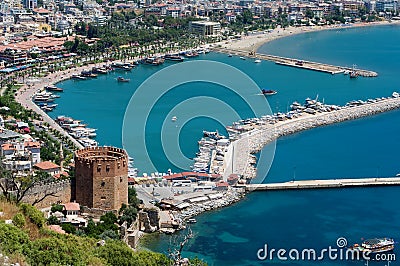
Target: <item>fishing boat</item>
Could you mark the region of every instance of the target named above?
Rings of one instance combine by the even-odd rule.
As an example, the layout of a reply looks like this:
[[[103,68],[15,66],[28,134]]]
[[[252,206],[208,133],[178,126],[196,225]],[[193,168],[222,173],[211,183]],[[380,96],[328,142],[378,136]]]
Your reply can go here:
[[[135,66],[129,63],[115,62],[111,64],[111,66],[116,69],[125,70],[129,71],[133,69],[134,67]]]
[[[86,80],[87,78],[80,75],[75,74],[71,76],[72,79],[81,80]]]
[[[268,95],[266,96],[270,95],[273,95],[277,93],[278,92],[274,90],[270,90],[262,89],[262,94],[264,95]]]
[[[184,61],[184,57],[181,56],[176,54],[166,54],[164,57],[165,60],[173,61],[177,62],[181,62]]]
[[[157,66],[162,64],[164,63],[164,59],[160,57],[148,57],[150,58],[146,58],[144,62],[146,64]]]
[[[196,57],[200,55],[195,51],[189,51],[185,53],[185,56],[189,58]]]
[[[126,79],[121,76],[119,76],[118,78],[117,76],[117,81],[120,82],[129,82],[130,80],[131,79]]]
[[[193,224],[197,222],[195,218],[192,218],[188,219],[187,223]]]
[[[360,75],[359,74],[356,69],[356,65],[353,65],[352,70],[350,72],[350,78],[356,78]]]
[[[357,71],[351,71],[350,74],[350,78],[357,78],[359,74],[358,73]]]
[[[48,91],[50,91],[63,92],[63,89],[61,88],[59,88],[53,85],[48,85],[50,86],[46,86],[45,89]]]

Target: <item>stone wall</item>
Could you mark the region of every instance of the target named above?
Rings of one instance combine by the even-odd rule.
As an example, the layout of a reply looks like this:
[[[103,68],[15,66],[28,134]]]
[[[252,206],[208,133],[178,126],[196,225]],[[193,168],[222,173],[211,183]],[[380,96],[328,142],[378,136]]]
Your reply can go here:
[[[27,203],[32,204],[36,200],[40,199],[47,193],[57,193],[53,196],[49,196],[39,203],[35,205],[37,208],[43,208],[48,207],[54,204],[60,204],[67,203],[71,201],[71,184],[70,180],[64,180],[62,181],[58,181],[46,184],[40,184],[32,188],[29,192],[25,197],[23,201]]]

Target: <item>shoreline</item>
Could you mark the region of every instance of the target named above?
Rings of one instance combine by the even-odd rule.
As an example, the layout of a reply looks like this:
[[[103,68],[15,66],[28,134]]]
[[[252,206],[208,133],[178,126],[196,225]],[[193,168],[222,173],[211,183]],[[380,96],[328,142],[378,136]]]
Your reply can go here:
[[[224,162],[227,167],[223,171],[224,179],[231,174],[240,174],[247,181],[257,178],[257,169],[252,162],[252,158],[253,154],[261,152],[265,146],[279,139],[280,137],[319,127],[325,126],[372,116],[400,109],[400,97],[393,92],[393,96],[378,98],[352,106],[335,106],[335,109],[328,111],[317,110],[314,114],[305,112],[301,113],[297,113],[301,117],[291,118],[279,118],[275,119],[269,118],[258,118],[258,120],[264,122],[259,126],[255,126],[239,134],[236,139],[230,143],[227,154]],[[230,166],[234,163],[234,169]]]
[[[228,49],[238,50],[242,50],[250,52],[258,52],[259,48],[263,45],[269,42],[282,38],[296,35],[305,33],[321,31],[363,27],[380,26],[396,24],[400,24],[400,21],[377,21],[379,22],[361,23],[355,23],[351,24],[326,26],[313,26],[289,27],[284,29],[280,28],[274,28],[271,32],[267,33],[251,34],[247,36],[242,36],[241,39],[234,40],[222,41],[213,45],[221,45],[221,48]]]

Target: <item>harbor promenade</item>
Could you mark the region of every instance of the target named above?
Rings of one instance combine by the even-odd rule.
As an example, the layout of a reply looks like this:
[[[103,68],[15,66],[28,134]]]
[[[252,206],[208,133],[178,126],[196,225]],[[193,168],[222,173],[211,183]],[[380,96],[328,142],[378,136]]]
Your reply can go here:
[[[70,135],[59,125],[46,113],[35,104],[32,100],[33,95],[39,90],[45,86],[50,85],[57,80],[62,80],[68,77],[60,74],[52,74],[48,76],[43,78],[39,82],[32,84],[34,85],[29,86],[25,84],[17,93],[15,97],[16,101],[20,103],[24,108],[32,110],[38,114],[43,118],[43,122],[48,122],[49,126],[56,130],[73,142],[75,146],[79,149],[83,149],[85,147]]]
[[[373,186],[389,186],[400,185],[400,177],[387,177],[383,178],[374,178],[340,179],[314,180],[294,181],[280,183],[258,184],[248,184],[242,186],[248,191],[253,191],[276,190],[303,189],[311,189],[334,188],[356,187]]]
[[[299,117],[276,122],[272,124],[266,123],[259,125],[254,125],[252,129],[239,134],[230,143],[225,156],[225,164],[227,166],[222,173],[226,181],[230,174],[237,174],[241,175],[246,179],[253,179],[256,175],[256,169],[253,163],[252,154],[259,152],[265,146],[280,137],[309,129],[364,117],[393,110],[400,108],[400,97],[394,98],[391,97],[371,103],[367,103],[357,106],[346,106],[339,109],[328,112],[322,112],[314,114],[304,113]]]
[[[219,52],[234,55],[256,59],[260,59],[274,62],[277,64],[294,67],[311,70],[333,74],[337,74],[346,72],[355,71],[357,72],[358,76],[369,77],[375,77],[379,74],[373,71],[358,69],[354,69],[349,67],[339,66],[309,61],[298,59],[277,56],[257,53],[247,51],[243,50],[230,49],[215,47],[211,49],[216,52]]]

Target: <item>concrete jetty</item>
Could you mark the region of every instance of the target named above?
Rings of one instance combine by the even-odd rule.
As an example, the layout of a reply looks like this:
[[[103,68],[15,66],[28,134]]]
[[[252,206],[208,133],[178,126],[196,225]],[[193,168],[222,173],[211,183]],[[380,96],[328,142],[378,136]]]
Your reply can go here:
[[[251,158],[252,154],[259,152],[263,147],[280,137],[301,131],[313,128],[368,116],[393,110],[400,108],[400,97],[396,97],[382,98],[373,102],[365,102],[361,105],[355,106],[344,106],[328,112],[318,112],[314,114],[302,113],[298,117],[272,123],[258,123],[253,125],[251,129],[236,135],[229,145],[225,158],[227,167],[223,170],[223,176],[225,180],[232,174],[237,174],[241,175],[246,179],[253,179],[256,175],[256,169]]]
[[[333,74],[337,74],[346,72],[355,71],[357,72],[358,76],[369,77],[374,77],[378,76],[378,73],[373,71],[360,69],[355,69],[348,67],[338,66],[298,59],[277,56],[257,53],[240,50],[228,49],[224,48],[214,47],[212,51],[218,52],[251,58],[265,60],[274,62],[277,64],[294,67],[317,71]]]
[[[281,183],[257,184],[248,184],[242,186],[248,191],[253,191],[276,190],[303,189],[311,189],[334,188],[356,187],[373,186],[389,186],[400,185],[400,177],[387,177],[383,178],[373,178],[339,179],[315,180],[294,181]]]

